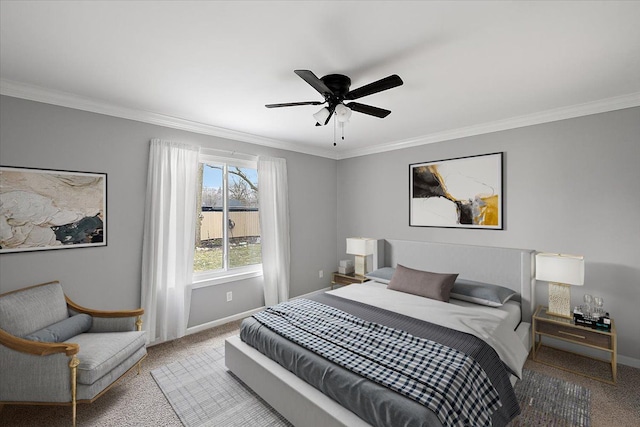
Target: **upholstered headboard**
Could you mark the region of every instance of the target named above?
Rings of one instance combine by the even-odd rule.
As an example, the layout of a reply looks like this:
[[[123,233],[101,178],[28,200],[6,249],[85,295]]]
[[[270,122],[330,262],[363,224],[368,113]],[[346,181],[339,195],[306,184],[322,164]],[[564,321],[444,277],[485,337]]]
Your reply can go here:
[[[527,250],[450,244],[386,239],[384,243],[384,258],[386,266],[394,266],[398,263],[410,268],[442,273],[458,273],[460,278],[499,285],[513,289],[521,294],[522,320],[530,323],[534,307],[534,278],[533,271],[535,250]]]

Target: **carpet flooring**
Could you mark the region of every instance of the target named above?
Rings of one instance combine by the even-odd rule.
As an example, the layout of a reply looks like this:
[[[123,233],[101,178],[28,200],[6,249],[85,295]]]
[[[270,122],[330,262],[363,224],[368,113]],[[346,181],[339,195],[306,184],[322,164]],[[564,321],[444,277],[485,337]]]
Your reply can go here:
[[[180,360],[150,372],[182,422],[187,427],[219,426],[224,427],[245,426],[249,425],[258,427],[291,426],[288,422],[250,389],[228,371],[224,362],[224,348],[217,348]],[[521,415],[512,422],[512,426],[541,426],[590,427],[590,391],[584,387],[553,377],[533,371],[525,370],[523,374],[523,380],[517,383],[515,389],[522,411]]]
[[[290,426],[286,419],[274,410],[248,387],[227,370],[224,359],[224,348],[220,347],[198,354],[151,371],[152,375],[185,427],[198,427],[211,426],[221,427],[244,426]]]
[[[161,367],[223,346],[225,338],[238,334],[239,322],[233,322],[169,342],[150,347],[140,375],[133,372],[126,375],[110,390],[91,404],[78,405],[78,426],[107,427],[139,427],[154,426],[179,427],[183,425],[165,396],[156,383],[150,372]],[[590,421],[592,427],[638,427],[640,418],[640,369],[618,364],[618,385],[610,385],[527,360],[525,369],[581,386],[590,391],[591,401]],[[55,426],[71,426],[71,408],[67,406],[6,405],[0,409],[0,426],[23,427]],[[541,357],[548,357],[558,363],[592,372],[603,371],[606,375],[606,365],[563,352],[545,349]],[[544,425],[535,423],[531,426]],[[554,424],[543,424],[550,427]]]

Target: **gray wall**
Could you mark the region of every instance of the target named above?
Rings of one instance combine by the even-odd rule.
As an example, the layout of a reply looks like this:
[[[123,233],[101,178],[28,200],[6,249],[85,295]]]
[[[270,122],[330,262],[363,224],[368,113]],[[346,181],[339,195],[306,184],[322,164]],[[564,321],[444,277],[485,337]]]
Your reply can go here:
[[[621,362],[640,366],[640,309],[640,172],[640,107],[522,128],[338,161],[338,260],[345,256],[345,237],[359,236],[518,248],[585,255],[585,286],[571,288],[573,305],[580,304],[585,293],[603,297],[607,309],[615,319],[618,333],[618,346]],[[505,227],[504,231],[415,227],[409,227],[409,164],[493,152],[504,151],[505,211]],[[547,284],[540,281],[536,289],[536,304],[547,304]]]
[[[140,301],[141,260],[145,192],[150,139],[155,137],[200,145],[207,148],[234,150],[241,153],[282,157],[287,160],[290,193],[291,239],[291,296],[297,296],[327,287],[329,274],[335,268],[337,195],[336,190],[337,162],[333,160],[245,143],[14,98],[2,96],[0,100],[0,165],[108,173],[108,246],[98,248],[70,249],[0,255],[0,293],[52,280],[60,280],[67,294],[80,304],[99,309],[125,309],[139,307]],[[189,326],[195,326],[263,306],[262,278],[253,278],[245,281],[194,290],[192,309]],[[233,290],[233,301],[226,302],[227,290]],[[317,272],[322,269],[326,276],[320,280]]]
[[[620,361],[635,364],[640,358],[639,312],[636,306],[640,298],[640,168],[640,109],[636,108],[551,123],[338,161],[213,137],[143,123],[3,96],[0,100],[0,165],[108,172],[108,247],[0,255],[0,293],[55,279],[61,280],[67,294],[81,304],[100,309],[134,308],[140,305],[142,232],[149,140],[154,137],[192,143],[206,147],[287,158],[290,190],[292,270],[292,297],[327,287],[330,274],[345,255],[345,237],[358,236],[470,244],[582,254],[586,257],[585,287],[572,287],[573,304],[578,304],[585,293],[602,296],[618,327]],[[408,227],[408,164],[498,151],[505,151],[505,231]],[[245,281],[194,290],[190,326],[196,326],[262,306],[261,278]],[[536,288],[536,303],[545,305],[547,296],[546,284]],[[233,302],[226,303],[226,290],[234,290]],[[318,279],[318,269],[325,271],[324,279]]]

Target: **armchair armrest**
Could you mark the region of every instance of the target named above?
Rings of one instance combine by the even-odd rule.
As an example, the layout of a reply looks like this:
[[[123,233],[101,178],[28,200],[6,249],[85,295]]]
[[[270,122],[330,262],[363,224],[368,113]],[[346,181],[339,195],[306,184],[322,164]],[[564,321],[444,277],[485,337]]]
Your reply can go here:
[[[32,341],[17,337],[1,329],[0,330],[0,344],[11,349],[19,352],[42,356],[58,353],[65,353],[66,356],[71,356],[77,354],[79,351],[79,344],[63,342],[65,343],[49,343]]]
[[[141,308],[130,310],[126,310],[108,311],[91,309],[81,306],[73,301],[65,295],[65,299],[68,307],[72,312],[79,313],[84,313],[93,317],[93,325],[90,332],[110,332],[121,331],[142,330],[142,316],[145,310]]]
[[[90,315],[93,317],[112,318],[131,317],[142,316],[144,313],[144,309],[142,308],[130,310],[106,311],[102,310],[96,310],[84,307],[79,305],[75,303],[69,298],[65,294],[65,298],[68,306],[74,310],[80,313],[85,313]]]
[[[76,377],[78,361],[77,354],[80,349],[78,344],[65,342],[61,343],[49,343],[32,341],[20,338],[0,329],[0,360],[2,364],[0,371],[0,404],[15,402],[37,402],[72,403],[75,412]]]

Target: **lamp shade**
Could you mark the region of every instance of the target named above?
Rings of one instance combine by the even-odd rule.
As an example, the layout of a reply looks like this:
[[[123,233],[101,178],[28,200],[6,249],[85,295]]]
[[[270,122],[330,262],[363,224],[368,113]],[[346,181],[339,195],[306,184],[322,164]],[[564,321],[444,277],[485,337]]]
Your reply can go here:
[[[580,286],[584,285],[584,257],[580,256],[563,254],[543,253],[538,253],[536,256],[536,279],[538,280],[566,284]]]
[[[348,122],[350,118],[352,113],[351,109],[342,104],[338,104],[335,109],[336,115],[338,122],[343,123]]]
[[[313,115],[313,116],[317,123],[323,124],[330,115],[331,114],[328,108],[324,107],[317,112]]]
[[[353,238],[346,238],[346,253],[354,255],[366,256],[374,254],[374,246],[377,240],[367,238],[355,237]]]

